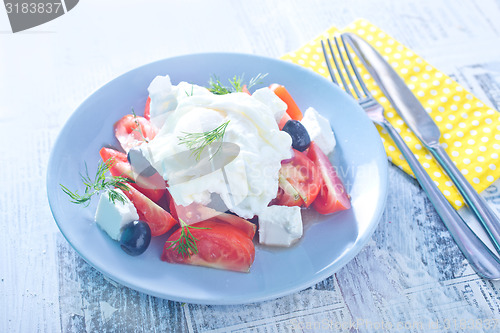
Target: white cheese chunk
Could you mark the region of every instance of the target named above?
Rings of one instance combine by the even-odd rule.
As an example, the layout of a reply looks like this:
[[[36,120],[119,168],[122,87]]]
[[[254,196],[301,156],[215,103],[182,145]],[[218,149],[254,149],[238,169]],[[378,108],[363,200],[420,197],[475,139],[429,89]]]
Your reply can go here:
[[[315,142],[318,147],[322,150],[325,155],[329,154],[333,151],[336,144],[336,140],[329,121],[324,117],[319,114],[314,108],[311,107],[307,109],[301,122],[308,132],[311,140]]]
[[[302,217],[301,216],[300,207],[276,206],[269,206],[259,214],[259,243],[267,245],[289,247],[295,241],[301,237],[303,233]]]
[[[170,79],[168,75],[164,76],[158,76],[153,80],[148,88],[149,96],[151,98],[150,107],[150,115],[152,123],[157,127],[161,127],[165,120],[167,112],[172,110],[176,108],[177,104],[176,96],[172,85]]]
[[[139,219],[136,209],[130,200],[127,198],[124,204],[116,199],[114,204],[109,197],[109,191],[107,191],[103,193],[102,192],[98,205],[95,217],[96,223],[113,239],[118,241],[120,238],[122,229],[126,224]],[[125,196],[120,189],[115,189],[115,191]]]
[[[252,95],[253,97],[266,105],[270,108],[277,123],[279,123],[285,113],[287,109],[287,105],[270,89],[266,87],[267,88],[262,88],[255,91]]]

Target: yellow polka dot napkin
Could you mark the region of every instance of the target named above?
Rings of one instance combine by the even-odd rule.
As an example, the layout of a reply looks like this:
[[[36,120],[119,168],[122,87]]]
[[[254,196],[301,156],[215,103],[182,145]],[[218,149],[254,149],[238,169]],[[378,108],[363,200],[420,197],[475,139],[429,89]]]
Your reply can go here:
[[[500,152],[500,114],[483,103],[460,85],[432,66],[416,54],[375,26],[365,20],[357,20],[342,31],[332,27],[316,38],[294,52],[284,55],[283,59],[311,69],[317,73],[329,78],[328,71],[323,56],[320,41],[341,32],[353,32],[364,38],[382,54],[403,79],[432,117],[442,133],[440,142],[459,169],[478,192],[481,192],[500,176],[499,156]],[[399,116],[353,53],[353,57],[358,64],[367,86],[374,96],[385,108],[387,118],[398,131],[445,196],[456,209],[464,205],[464,201],[450,180],[430,153],[422,145],[418,139]],[[395,165],[412,175],[410,168],[386,131],[378,128],[389,159]]]

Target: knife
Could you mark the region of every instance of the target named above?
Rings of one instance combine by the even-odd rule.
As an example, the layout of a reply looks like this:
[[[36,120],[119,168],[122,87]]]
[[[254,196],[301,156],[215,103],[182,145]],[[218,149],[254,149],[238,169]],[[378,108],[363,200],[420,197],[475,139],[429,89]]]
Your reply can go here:
[[[468,182],[449,157],[439,142],[441,134],[439,129],[427,112],[402,79],[380,54],[367,42],[356,34],[350,33],[342,34],[349,42],[379,87],[398,113],[423,144],[432,154],[454,183],[467,204],[475,214],[492,242],[497,252],[500,253],[500,220],[485,201]]]

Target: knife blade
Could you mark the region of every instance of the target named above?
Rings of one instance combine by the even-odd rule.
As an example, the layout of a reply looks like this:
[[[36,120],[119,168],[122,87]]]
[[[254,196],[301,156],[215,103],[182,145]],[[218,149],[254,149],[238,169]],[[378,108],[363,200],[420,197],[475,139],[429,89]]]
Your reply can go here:
[[[344,36],[384,94],[398,113],[422,143],[432,154],[453,182],[467,204],[475,214],[486,232],[497,252],[500,253],[500,220],[485,201],[465,178],[455,165],[439,142],[441,132],[430,116],[413,93],[407,86],[404,81],[377,50],[372,47],[369,43],[354,33],[343,33]]]

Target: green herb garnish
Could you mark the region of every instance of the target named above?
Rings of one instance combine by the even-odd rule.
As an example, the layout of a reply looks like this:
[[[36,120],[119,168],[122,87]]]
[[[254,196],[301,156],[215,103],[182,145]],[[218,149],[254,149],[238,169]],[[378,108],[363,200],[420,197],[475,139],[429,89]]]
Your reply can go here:
[[[189,94],[186,90],[185,92],[188,97],[189,97],[193,96],[194,92],[194,85],[191,85],[191,91]]]
[[[217,142],[221,142],[216,152],[211,156],[213,157],[220,149],[222,144],[222,140],[226,130],[227,126],[230,121],[227,121],[222,124],[216,128],[210,131],[199,133],[189,133],[183,132],[186,136],[178,137],[179,144],[183,144],[187,146],[187,148],[191,150],[193,155],[195,155],[197,160],[199,160],[204,149],[211,144]]]
[[[208,90],[213,93],[218,95],[222,95],[231,93],[231,91],[221,83],[219,78],[218,77],[214,75],[209,81],[209,86]]]
[[[138,131],[141,136],[146,143],[149,143],[149,141],[145,136],[142,130],[142,127],[141,127],[136,114],[133,107],[132,106],[131,110],[134,117],[134,121],[137,127],[132,129],[134,131]]]
[[[118,201],[122,203],[126,203],[127,197],[115,190],[118,188],[124,191],[129,190],[129,185],[126,183],[133,183],[133,180],[119,176],[106,177],[106,172],[112,167],[115,162],[112,157],[105,162],[101,162],[98,166],[96,174],[93,180],[90,178],[86,162],[85,164],[85,175],[80,174],[82,181],[85,186],[84,194],[79,194],[77,190],[73,192],[61,184],[60,185],[64,193],[65,193],[71,198],[71,202],[77,204],[83,204],[85,207],[89,205],[93,196],[100,193],[101,191],[108,190],[109,199],[114,203]]]
[[[269,74],[267,73],[263,74],[259,73],[259,74],[252,78],[249,82],[247,86],[247,89],[249,89],[256,85],[262,84],[263,83],[263,79]]]
[[[243,83],[243,79],[244,75],[242,74],[241,76],[237,76],[235,75],[232,80],[230,79],[229,81],[232,87],[232,90],[235,92],[242,92],[244,84]]]
[[[183,220],[179,218],[179,222],[181,226],[181,233],[178,239],[174,241],[166,241],[172,243],[166,248],[168,249],[172,248],[176,250],[180,254],[181,254],[183,258],[186,254],[189,258],[193,254],[199,253],[196,242],[198,239],[192,234],[191,229],[211,229],[209,228],[201,227],[197,227],[186,224]]]
[[[217,95],[222,95],[231,93],[236,92],[242,92],[245,85],[243,82],[244,75],[243,74],[239,76],[235,75],[232,79],[229,79],[230,87],[223,85],[218,77],[214,75],[209,81],[209,85],[208,90]],[[260,73],[250,80],[247,86],[247,90],[258,84],[261,84],[263,79],[268,75],[266,74],[260,74]]]

